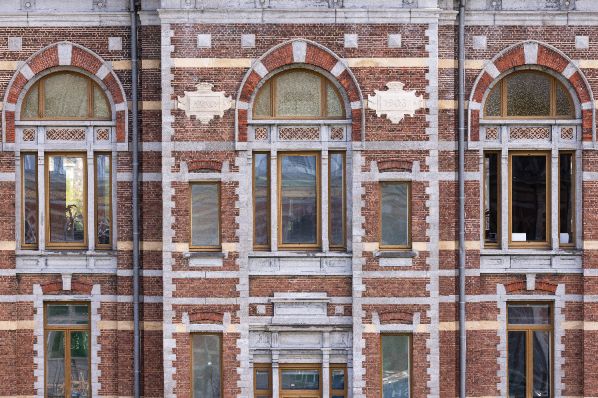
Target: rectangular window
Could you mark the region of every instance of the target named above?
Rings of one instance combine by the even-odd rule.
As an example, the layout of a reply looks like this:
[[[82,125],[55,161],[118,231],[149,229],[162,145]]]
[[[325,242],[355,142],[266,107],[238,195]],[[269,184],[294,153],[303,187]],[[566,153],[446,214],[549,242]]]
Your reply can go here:
[[[222,365],[221,361],[222,357],[222,346],[221,335],[217,334],[192,334],[192,372],[193,378],[192,382],[193,398],[220,398],[222,389],[221,380]]]
[[[191,239],[190,250],[216,251],[220,249],[220,183],[194,183],[190,185],[191,195]]]
[[[574,180],[575,172],[575,159],[574,154],[569,152],[559,154],[559,242],[561,246],[570,246],[574,244],[575,230],[575,184]]]
[[[270,246],[270,156],[266,153],[255,153],[253,159],[253,187],[254,217],[254,249],[259,250],[267,250]]]
[[[22,181],[22,238],[21,246],[24,248],[30,248],[34,249],[38,247],[38,201],[37,154],[33,153],[27,153],[22,155],[21,159]]]
[[[271,364],[254,364],[254,398],[272,398],[272,381]]]
[[[86,173],[86,159],[85,154],[52,154],[46,156],[46,193],[47,197],[46,208],[46,227],[48,242],[47,247],[71,247],[84,248],[87,244],[86,209],[86,186],[87,182]]]
[[[89,305],[77,303],[45,303],[45,322],[44,326],[45,340],[45,388],[47,397],[75,397],[86,398],[91,397],[90,370]]]
[[[301,392],[303,391],[307,394],[313,394],[314,391],[320,391],[320,368],[302,367],[299,365],[294,365],[286,368],[282,368],[280,371],[280,388],[282,391],[282,396],[288,394],[301,396]],[[296,392],[296,394],[288,393],[288,391]]]
[[[328,204],[329,214],[329,244],[331,249],[343,249],[345,246],[345,193],[345,154],[342,152],[331,152],[329,155],[329,200]]]
[[[279,216],[279,247],[284,248],[318,248],[320,243],[320,179],[319,175],[320,157],[318,153],[286,153],[279,155],[278,168],[279,182],[278,186]]]
[[[347,398],[347,374],[345,365],[330,365],[330,392],[329,396],[332,398]]]
[[[95,154],[95,219],[96,247],[103,249],[111,249],[111,233],[112,227],[111,204],[112,202],[111,197],[112,193],[111,186],[111,154]]]
[[[382,361],[382,398],[409,398],[411,394],[411,336],[405,334],[389,335],[381,335]]]
[[[500,237],[500,191],[500,158],[499,153],[493,152],[489,152],[484,154],[484,217],[485,233],[484,237],[486,246],[498,245]]]
[[[380,247],[390,249],[396,248],[399,249],[409,248],[411,243],[410,230],[410,182],[384,182],[380,184],[380,200],[381,208],[380,212],[381,220],[381,230]]]
[[[508,388],[510,397],[522,397],[526,398],[539,397],[552,397],[552,380],[551,373],[552,365],[552,308],[550,304],[530,303],[508,304]]]
[[[550,217],[550,186],[549,182],[550,170],[550,161],[548,153],[510,153],[510,223],[511,229],[510,242],[513,246],[522,245],[543,247],[548,245]]]

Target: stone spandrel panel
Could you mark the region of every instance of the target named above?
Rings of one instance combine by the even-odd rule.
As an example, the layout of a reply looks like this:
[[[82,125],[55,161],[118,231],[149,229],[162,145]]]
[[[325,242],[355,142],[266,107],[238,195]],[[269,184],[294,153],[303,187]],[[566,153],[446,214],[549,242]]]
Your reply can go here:
[[[422,95],[416,95],[416,90],[404,90],[404,83],[397,81],[391,81],[386,84],[387,91],[375,90],[375,95],[368,95],[368,108],[374,110],[378,117],[386,116],[391,122],[396,124],[401,122],[405,116],[414,116],[415,112],[425,106],[425,101]]]
[[[213,91],[213,85],[209,83],[198,83],[196,91],[185,91],[185,96],[178,96],[177,109],[184,110],[187,117],[194,117],[202,123],[206,123],[218,116],[223,117],[225,111],[232,108],[235,103],[231,96],[226,96],[224,91],[217,92]]]

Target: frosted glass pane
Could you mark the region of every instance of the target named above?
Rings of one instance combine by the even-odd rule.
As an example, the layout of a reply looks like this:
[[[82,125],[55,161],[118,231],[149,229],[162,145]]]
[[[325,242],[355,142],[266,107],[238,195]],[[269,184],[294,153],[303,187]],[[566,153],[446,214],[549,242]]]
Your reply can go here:
[[[557,83],[556,94],[556,115],[567,116],[571,116],[573,112],[571,104],[570,96],[567,90],[559,83]]]
[[[388,335],[382,337],[382,379],[383,389],[382,398],[409,398],[410,394],[410,361],[409,357],[410,353],[410,341],[409,336],[403,335]]]
[[[27,154],[22,157],[23,167],[23,192],[24,196],[23,201],[23,226],[24,232],[23,243],[29,245],[37,244],[38,226],[38,210],[37,187],[37,154]]]
[[[96,223],[97,243],[101,245],[106,245],[110,244],[111,226],[111,216],[110,201],[111,197],[110,176],[111,172],[110,155],[96,155],[96,191]]]
[[[488,96],[487,95],[486,102],[484,112],[484,116],[488,116],[492,117],[501,116],[501,95],[500,84],[497,84],[492,90]]]
[[[381,244],[387,246],[403,246],[408,244],[408,229],[409,225],[408,221],[409,213],[409,191],[408,184],[404,183],[385,183],[381,185],[382,216],[382,229]]]
[[[342,117],[343,113],[341,103],[337,94],[333,87],[331,83],[327,83],[327,116],[335,116]]]
[[[108,103],[106,98],[103,92],[100,87],[94,84],[94,108],[93,110],[95,119],[110,119],[110,111]]]
[[[254,103],[254,116],[261,117],[272,116],[271,103],[271,96],[270,83],[268,82],[261,87],[258,93]]]
[[[39,105],[38,101],[39,97],[39,91],[38,84],[35,84],[29,91],[26,97],[24,107],[23,105],[21,119],[34,119],[39,117],[38,110],[39,112]]]
[[[44,117],[55,119],[86,118],[88,115],[88,79],[83,76],[70,73],[62,73],[48,76],[44,81],[45,89],[45,102]]]
[[[221,398],[221,354],[220,350],[221,344],[219,335],[196,334],[192,336],[193,358],[193,398]]]
[[[313,73],[302,71],[295,71],[290,73],[286,73],[279,76],[276,81],[276,90],[275,94],[276,102],[276,115],[279,117],[317,117],[321,115],[321,78]]]
[[[550,115],[550,102],[551,80],[548,76],[536,73],[518,73],[506,79],[507,87],[507,116],[546,116]]]
[[[219,199],[218,184],[194,184],[192,187],[192,232],[191,246],[218,246],[220,242],[219,207]]]

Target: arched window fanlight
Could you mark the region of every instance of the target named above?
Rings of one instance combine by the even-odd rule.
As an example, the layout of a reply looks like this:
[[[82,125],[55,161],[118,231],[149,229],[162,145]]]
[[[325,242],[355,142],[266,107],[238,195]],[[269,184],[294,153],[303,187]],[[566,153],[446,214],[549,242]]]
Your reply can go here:
[[[78,73],[67,71],[69,72],[56,72],[43,77],[30,88],[24,99],[21,110],[21,120],[111,120],[111,112],[109,102],[102,88],[95,82],[87,76]]]
[[[344,106],[337,88],[326,78],[314,72],[303,69],[297,69],[278,74],[265,83],[258,92],[253,107],[253,119],[336,119],[345,117]]]
[[[568,91],[561,82],[549,75],[538,71],[524,71],[510,74],[496,84],[486,98],[484,109],[484,117],[489,118],[559,118],[563,119],[574,118],[575,114],[572,100]]]

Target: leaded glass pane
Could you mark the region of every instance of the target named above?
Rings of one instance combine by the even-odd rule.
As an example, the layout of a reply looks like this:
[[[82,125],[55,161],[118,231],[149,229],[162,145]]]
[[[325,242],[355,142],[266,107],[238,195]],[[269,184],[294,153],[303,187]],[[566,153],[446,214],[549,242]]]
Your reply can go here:
[[[96,185],[95,189],[96,199],[96,237],[98,245],[110,245],[111,227],[112,222],[111,217],[111,186],[110,182],[111,168],[110,155],[101,154],[96,156],[95,170],[96,174]]]
[[[343,117],[343,108],[339,97],[336,91],[331,83],[327,81],[326,85],[327,89],[327,116],[332,117]]]
[[[318,75],[305,71],[294,71],[287,73],[283,73],[276,78],[275,93],[275,105],[277,117],[321,117],[321,79]]]
[[[509,398],[526,398],[526,331],[508,331],[508,374]]]
[[[317,186],[317,157],[313,155],[283,155],[281,161],[281,219],[282,244],[317,244],[317,219],[318,215]]]
[[[84,160],[83,156],[52,155],[47,158],[48,162],[49,212],[50,243],[84,243],[85,233],[86,224],[84,211],[85,199],[85,173]]]
[[[406,183],[383,183],[381,186],[381,226],[382,230],[381,237],[381,245],[386,246],[404,246],[408,245],[409,239],[409,185]]]
[[[550,305],[546,304],[510,304],[508,307],[508,324],[524,324],[547,325],[551,323],[551,314]]]
[[[71,398],[86,398],[90,397],[89,370],[89,331],[70,331],[70,362],[71,384]]]
[[[219,186],[214,182],[209,184],[194,184],[191,186],[192,204],[192,230],[191,245],[203,247],[208,246],[218,246],[220,242],[219,200]]]
[[[24,234],[23,239],[23,243],[27,245],[37,245],[38,227],[38,208],[37,185],[37,154],[26,154],[22,156],[23,168],[23,230]]]
[[[506,79],[507,89],[507,116],[550,116],[550,103],[551,81],[550,77],[542,74],[529,72],[530,73],[516,73]]]
[[[484,112],[484,116],[489,117],[496,117],[501,116],[501,83],[498,83],[491,91],[488,95],[486,99]]]
[[[269,200],[270,196],[269,181],[269,164],[270,160],[268,154],[259,153],[254,155],[254,229],[254,245],[263,246],[269,245],[270,215],[270,211]]]
[[[286,390],[320,390],[319,371],[314,369],[289,369],[287,370],[282,370],[282,376],[281,389]]]
[[[84,76],[72,73],[59,73],[51,75],[44,79],[44,118],[57,119],[80,119],[88,117],[89,102],[88,98],[89,80]]]
[[[89,322],[89,309],[88,305],[80,304],[50,304],[46,306],[46,321],[48,325],[87,325]]]
[[[105,95],[99,86],[94,83],[93,111],[93,115],[94,119],[110,119],[110,110],[109,105],[107,99]]]
[[[272,116],[271,101],[271,86],[270,82],[266,82],[260,89],[254,102],[254,117],[261,117]]]
[[[408,398],[410,395],[410,338],[406,335],[384,335],[382,338],[382,370],[383,398]]]
[[[22,108],[22,112],[21,119],[35,119],[39,117],[39,84],[35,84],[29,91],[26,97],[24,105]]]
[[[570,95],[569,93],[561,83],[557,82],[556,87],[556,115],[570,117],[573,113],[572,105]]]
[[[547,204],[547,186],[546,182],[547,162],[547,156],[512,156],[511,163],[512,174],[511,189],[512,202],[511,214],[512,234],[511,241],[516,242],[546,242]]]
[[[219,335],[196,334],[192,336],[193,358],[193,398],[221,398],[221,344]]]
[[[329,241],[331,246],[336,247],[340,247],[344,245],[344,156],[340,153],[331,153],[329,157],[329,165],[330,169],[329,182],[329,212],[330,222]]]
[[[66,398],[65,373],[65,331],[48,331],[46,337],[46,357],[45,384],[46,396],[49,398]]]

